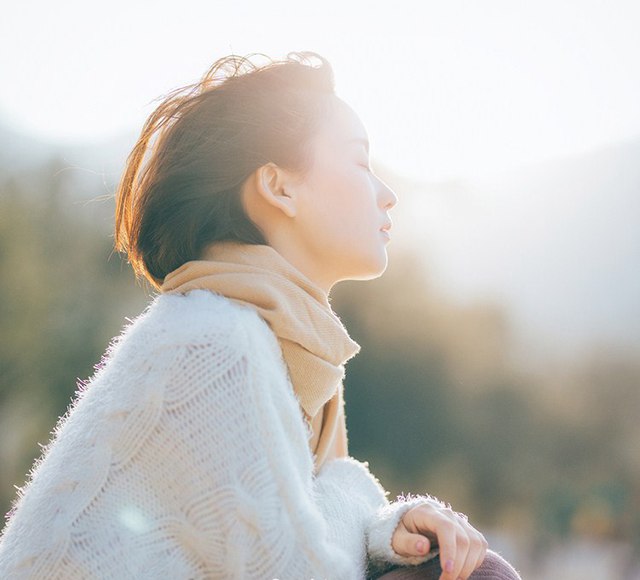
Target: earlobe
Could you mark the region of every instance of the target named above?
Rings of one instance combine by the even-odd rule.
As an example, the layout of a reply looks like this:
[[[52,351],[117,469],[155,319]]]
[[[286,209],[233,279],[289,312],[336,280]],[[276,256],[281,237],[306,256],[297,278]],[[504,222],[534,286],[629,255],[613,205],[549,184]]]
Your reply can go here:
[[[267,203],[281,210],[289,217],[295,217],[296,214],[295,201],[294,197],[285,189],[283,174],[279,168],[270,163],[261,167],[258,171],[258,188],[259,192]]]

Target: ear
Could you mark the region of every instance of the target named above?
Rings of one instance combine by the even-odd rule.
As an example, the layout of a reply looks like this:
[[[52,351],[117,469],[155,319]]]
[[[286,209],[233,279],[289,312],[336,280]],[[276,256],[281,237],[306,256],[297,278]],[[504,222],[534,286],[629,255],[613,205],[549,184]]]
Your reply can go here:
[[[293,183],[286,171],[276,165],[275,163],[269,162],[256,170],[254,175],[256,191],[266,202],[282,211],[289,217],[295,217],[296,213],[296,202],[294,192]]]

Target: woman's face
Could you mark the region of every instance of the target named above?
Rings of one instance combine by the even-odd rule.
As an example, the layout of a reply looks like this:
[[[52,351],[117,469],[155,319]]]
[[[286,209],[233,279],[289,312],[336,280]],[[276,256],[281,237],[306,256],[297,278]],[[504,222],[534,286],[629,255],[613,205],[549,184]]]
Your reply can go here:
[[[367,132],[356,114],[343,100],[331,95],[328,116],[324,119],[312,142],[313,165],[296,191],[296,239],[305,261],[304,272],[327,291],[337,281],[375,278],[383,273],[387,265],[386,247],[390,237],[380,229],[391,222],[388,211],[398,202],[395,193],[371,171]]]

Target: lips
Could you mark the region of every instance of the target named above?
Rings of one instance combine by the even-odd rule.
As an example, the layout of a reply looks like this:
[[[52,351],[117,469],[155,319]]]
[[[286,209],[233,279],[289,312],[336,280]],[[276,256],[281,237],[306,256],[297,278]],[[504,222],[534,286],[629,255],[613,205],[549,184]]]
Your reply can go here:
[[[383,231],[388,232],[391,228],[393,223],[389,222],[385,224],[380,228],[380,231]]]

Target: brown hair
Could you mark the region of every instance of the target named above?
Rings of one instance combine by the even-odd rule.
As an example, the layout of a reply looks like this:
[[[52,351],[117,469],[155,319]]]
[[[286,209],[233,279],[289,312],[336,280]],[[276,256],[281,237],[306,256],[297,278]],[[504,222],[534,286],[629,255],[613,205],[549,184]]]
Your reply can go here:
[[[147,120],[136,143],[127,159],[124,173],[116,191],[115,232],[115,250],[126,253],[137,277],[144,277],[159,289],[165,276],[189,260],[197,259],[206,245],[218,240],[235,240],[253,244],[267,244],[263,234],[247,216],[241,202],[240,192],[246,179],[263,164],[273,162],[284,168],[305,174],[312,162],[308,145],[322,118],[326,101],[323,96],[334,93],[334,76],[330,64],[316,52],[289,52],[285,59],[258,66],[249,59],[253,56],[267,56],[261,53],[252,53],[244,57],[232,54],[216,61],[197,83],[181,87],[167,94]],[[312,66],[313,57],[321,62],[319,66]]]

